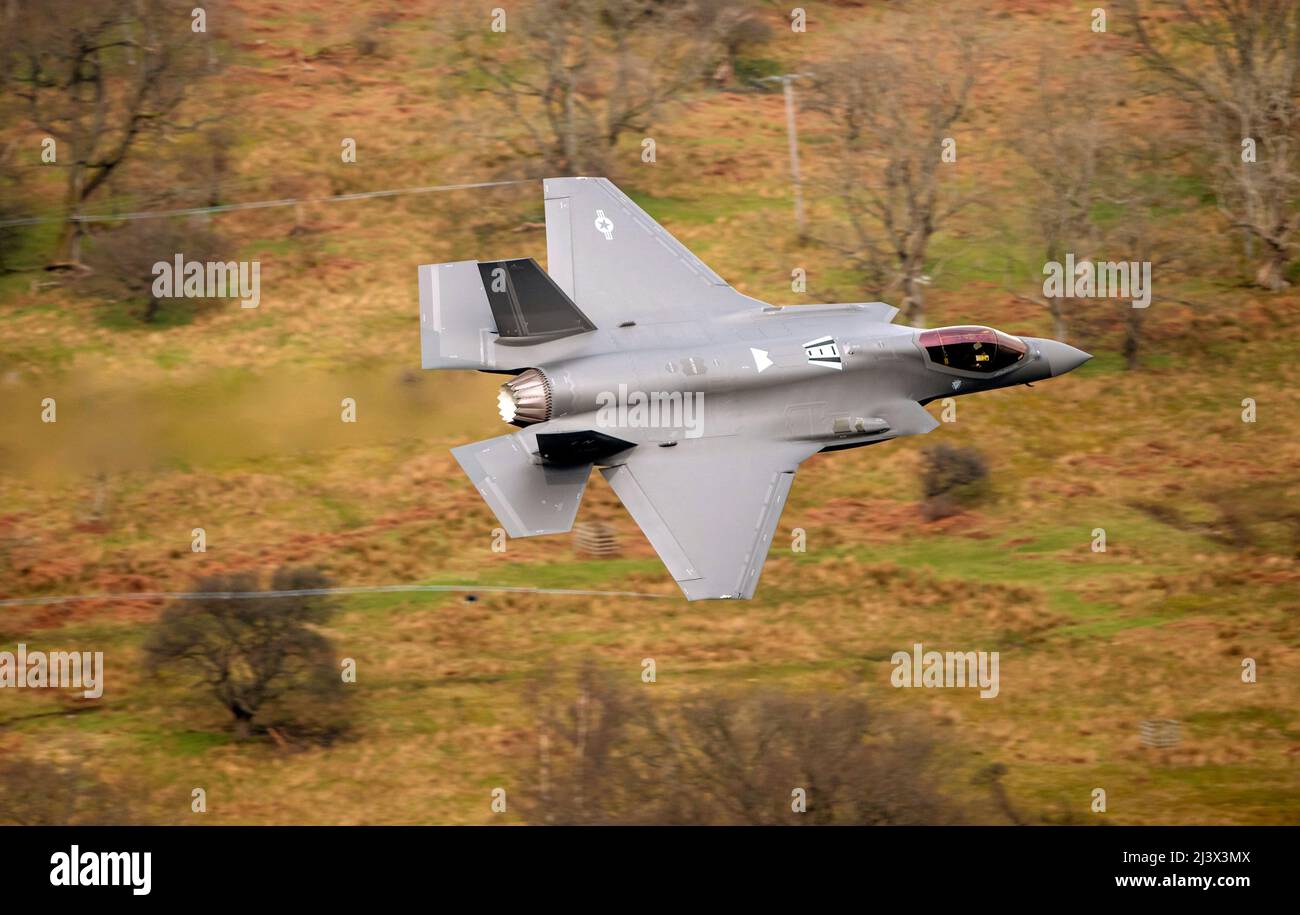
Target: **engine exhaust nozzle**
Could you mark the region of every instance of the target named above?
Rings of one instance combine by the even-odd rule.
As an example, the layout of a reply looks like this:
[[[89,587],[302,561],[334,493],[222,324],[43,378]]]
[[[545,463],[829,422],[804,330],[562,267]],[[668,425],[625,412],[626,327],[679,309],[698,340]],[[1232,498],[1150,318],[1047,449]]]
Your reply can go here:
[[[552,412],[552,393],[549,381],[542,372],[530,367],[502,385],[498,394],[498,410],[503,421],[522,427],[550,420]]]

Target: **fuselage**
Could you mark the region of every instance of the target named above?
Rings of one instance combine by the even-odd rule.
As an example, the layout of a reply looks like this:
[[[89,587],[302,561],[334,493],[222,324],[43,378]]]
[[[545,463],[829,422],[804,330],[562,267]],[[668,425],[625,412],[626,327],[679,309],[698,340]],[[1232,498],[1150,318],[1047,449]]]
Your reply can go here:
[[[543,378],[534,387],[550,401],[532,415],[547,417],[540,422],[515,421],[532,433],[569,433],[592,429],[627,443],[670,445],[684,438],[742,435],[806,442],[826,451],[854,447],[930,431],[935,424],[920,407],[932,400],[1039,381],[1071,369],[1089,358],[1085,353],[1056,341],[1014,336],[976,326],[928,330],[892,324],[873,304],[768,308],[714,324],[628,326],[609,331],[619,348],[597,354],[562,356],[531,368]]]

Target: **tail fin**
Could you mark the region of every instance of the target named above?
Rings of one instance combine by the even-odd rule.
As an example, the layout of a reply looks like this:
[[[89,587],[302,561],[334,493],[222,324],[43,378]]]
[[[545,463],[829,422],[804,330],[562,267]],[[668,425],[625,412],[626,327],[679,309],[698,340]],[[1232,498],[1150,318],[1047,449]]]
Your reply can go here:
[[[467,261],[419,266],[422,368],[429,369],[453,368],[466,369],[516,368],[515,359],[503,366],[496,345],[527,346],[593,330],[595,326],[532,258],[489,262]]]
[[[591,463],[555,467],[535,462],[516,433],[454,448],[452,453],[510,536],[521,537],[571,531],[592,467]]]
[[[695,322],[762,307],[761,303],[740,294],[613,184],[604,178],[569,177],[544,180],[548,272],[559,288],[601,327],[612,327],[628,322],[643,324]]]

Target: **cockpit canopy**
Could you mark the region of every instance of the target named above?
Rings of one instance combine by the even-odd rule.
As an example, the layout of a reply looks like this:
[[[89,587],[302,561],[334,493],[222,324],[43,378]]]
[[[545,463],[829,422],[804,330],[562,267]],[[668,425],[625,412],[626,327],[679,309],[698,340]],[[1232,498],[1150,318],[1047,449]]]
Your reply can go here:
[[[940,367],[972,372],[987,373],[997,372],[1021,361],[1028,351],[1027,345],[1019,339],[988,327],[972,326],[956,326],[925,331],[920,334],[919,341],[926,351],[931,362]]]

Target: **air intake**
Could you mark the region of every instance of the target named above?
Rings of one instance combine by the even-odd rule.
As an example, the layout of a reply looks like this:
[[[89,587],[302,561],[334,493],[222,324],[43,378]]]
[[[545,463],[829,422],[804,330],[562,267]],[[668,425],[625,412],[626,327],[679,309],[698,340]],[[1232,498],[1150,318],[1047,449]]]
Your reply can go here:
[[[551,418],[552,404],[551,387],[545,375],[537,369],[529,368],[502,385],[498,395],[498,408],[502,419],[506,422],[522,427],[546,421]]]

